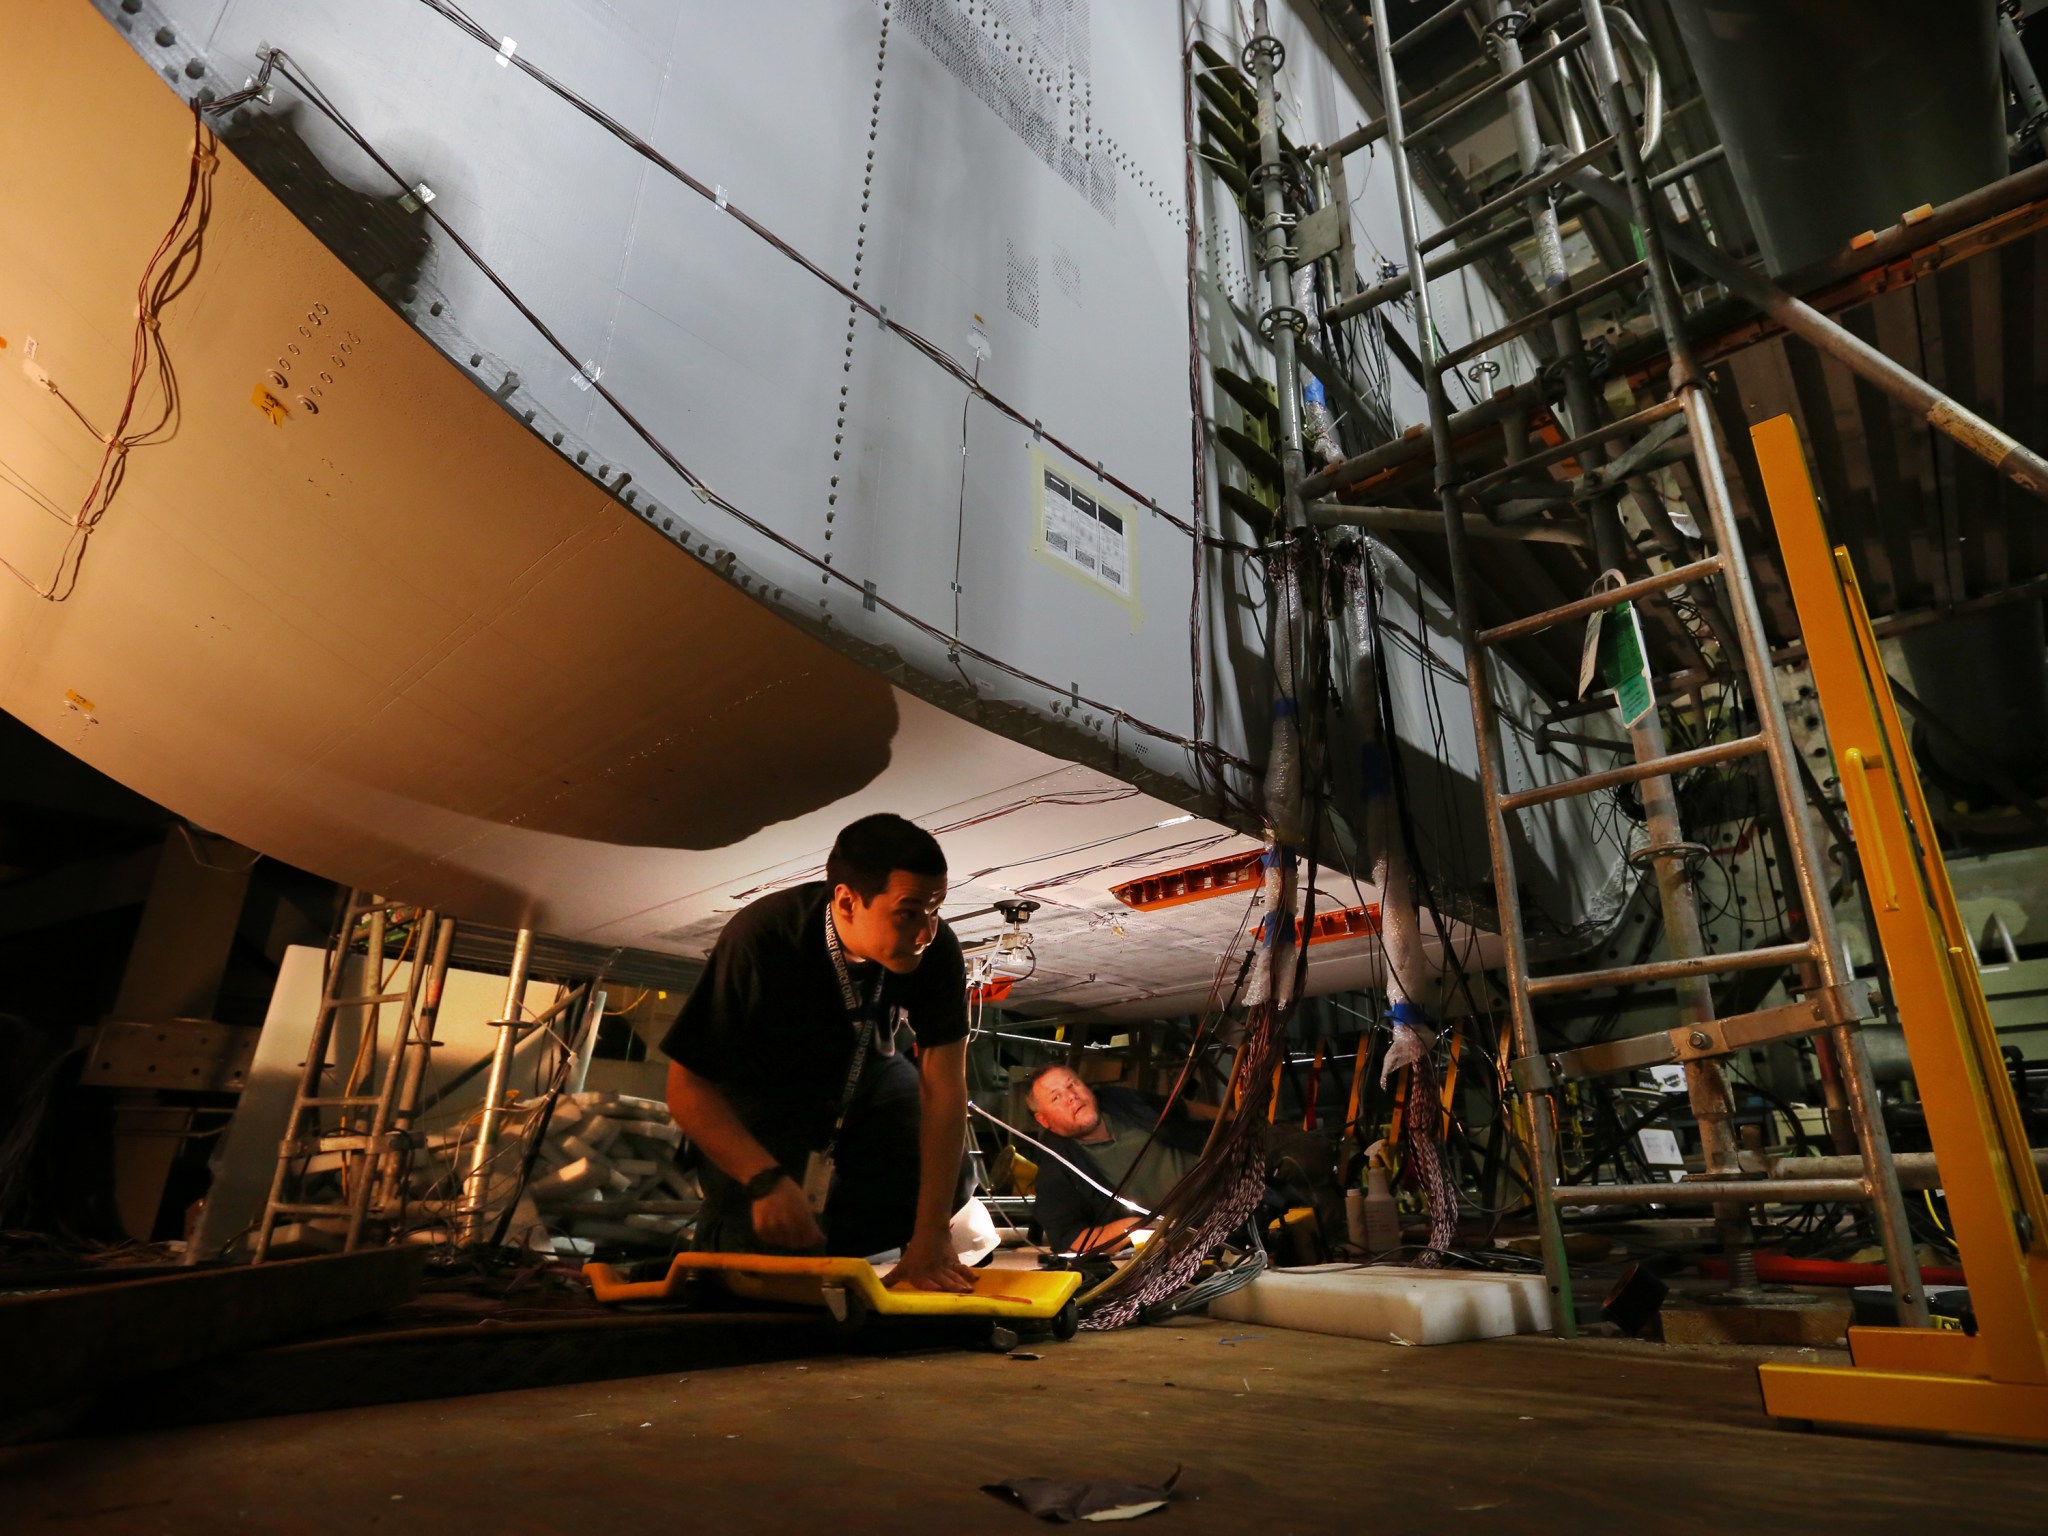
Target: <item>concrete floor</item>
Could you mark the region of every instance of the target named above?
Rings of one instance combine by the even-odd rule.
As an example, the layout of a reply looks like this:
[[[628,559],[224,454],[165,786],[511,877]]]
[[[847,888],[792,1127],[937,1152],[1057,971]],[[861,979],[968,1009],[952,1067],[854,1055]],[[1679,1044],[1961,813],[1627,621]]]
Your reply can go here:
[[[1030,1518],[979,1491],[982,1483],[1028,1474],[1154,1482],[1183,1467],[1177,1498],[1147,1528],[1267,1535],[1361,1529],[1702,1532],[2040,1531],[2048,1526],[2048,1454],[1780,1431],[1760,1414],[1752,1367],[1763,1351],[1690,1354],[1619,1341],[1524,1339],[1425,1350],[1188,1320],[1169,1327],[1032,1345],[1036,1360],[981,1353],[833,1356],[0,1449],[0,1530],[26,1532],[529,1532],[949,1531],[1030,1531]]]

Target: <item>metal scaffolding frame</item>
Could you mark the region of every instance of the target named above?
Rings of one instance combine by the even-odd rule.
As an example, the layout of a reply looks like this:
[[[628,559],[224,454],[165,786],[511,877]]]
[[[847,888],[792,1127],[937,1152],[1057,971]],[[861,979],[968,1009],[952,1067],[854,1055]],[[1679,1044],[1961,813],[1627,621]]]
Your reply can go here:
[[[1369,0],[1370,39],[1384,115],[1323,152],[1339,169],[1344,154],[1383,139],[1390,149],[1407,269],[1330,308],[1333,319],[1411,297],[1428,404],[1429,443],[1480,760],[1479,775],[1507,975],[1517,1090],[1530,1144],[1535,1201],[1557,1332],[1577,1327],[1560,1212],[1565,1204],[1711,1203],[1738,1288],[1752,1279],[1750,1208],[1770,1203],[1855,1201],[1872,1205],[1901,1319],[1925,1327],[1928,1316],[1902,1197],[1857,1025],[1868,1009],[1835,929],[1790,734],[1773,683],[1769,647],[1724,472],[1713,402],[1689,348],[1660,188],[1717,161],[1714,151],[1695,152],[1658,178],[1647,172],[1607,11],[1599,0],[1544,4],[1535,14],[1500,0],[1450,7],[1395,41],[1385,0]],[[1491,682],[1496,650],[1509,642],[1633,602],[1666,598],[1678,587],[1713,591],[1713,630],[1738,666],[1757,717],[1753,734],[1692,752],[1669,751],[1654,707],[1630,730],[1634,764],[1518,794],[1504,793],[1505,765]],[[1498,480],[1575,459],[1581,472],[1572,499],[1601,569],[1627,567],[1617,504],[1622,479],[1654,451],[1676,458],[1685,448],[1705,505],[1705,556],[1490,629],[1481,625],[1471,543],[1489,521],[1477,494]],[[1641,787],[1650,841],[1642,854],[1655,879],[1671,958],[1645,964],[1532,979],[1507,818],[1523,809],[1624,783]],[[1767,765],[1807,926],[1804,939],[1725,954],[1706,953],[1686,864],[1698,852],[1680,827],[1673,775],[1704,764],[1749,756]],[[1702,1137],[1706,1172],[1679,1185],[1561,1186],[1555,1096],[1568,1079],[1632,1070],[1640,1065],[1651,1057],[1682,1064]],[[1829,1042],[1858,1148],[1859,1178],[1769,1182],[1736,1141],[1722,1060],[1742,1048],[1811,1034]],[[1567,440],[1500,472],[1460,481],[1446,372],[1489,346],[1541,331],[1562,364]],[[1411,145],[1453,114],[1501,98],[1515,135],[1522,176],[1506,193],[1461,209],[1430,234],[1421,225]],[[1350,464],[1301,480],[1296,352],[1276,143],[1265,142],[1261,174],[1269,305],[1261,323],[1283,357],[1279,375],[1286,524],[1375,521],[1367,510],[1303,504],[1345,483]],[[1577,313],[1586,303],[1639,281],[1647,286],[1650,310],[1670,359],[1669,398],[1606,422],[1588,379]],[[1428,279],[1533,235],[1544,302],[1463,349],[1446,350],[1432,320]],[[1620,1045],[1547,1053],[1536,1036],[1534,997],[1658,980],[1677,984],[1679,1027]],[[1497,77],[1477,86],[1403,100],[1396,53],[1469,12],[1486,26]],[[1634,227],[1641,259],[1591,283],[1574,286],[1559,249],[1557,191],[1562,188]],[[1840,327],[1772,290],[1736,264],[1685,248],[1686,261],[1871,376],[1880,372]],[[1531,81],[1571,66],[1591,81],[1598,111],[1597,142],[1544,143]],[[1762,968],[1796,968],[1804,1001],[1756,1012],[1717,1017],[1709,977]],[[1968,414],[1886,360],[1877,386],[1913,402],[1937,429]],[[2023,484],[2034,478],[2030,453],[1973,421],[1953,434]],[[1269,111],[1277,46],[1265,31],[1263,5],[1247,58],[1259,64],[1262,114]],[[1524,56],[1519,39],[1575,9],[1578,25]],[[1436,114],[1411,132],[1407,113],[1424,102]],[[1618,184],[1593,169],[1606,159],[1618,169]]]

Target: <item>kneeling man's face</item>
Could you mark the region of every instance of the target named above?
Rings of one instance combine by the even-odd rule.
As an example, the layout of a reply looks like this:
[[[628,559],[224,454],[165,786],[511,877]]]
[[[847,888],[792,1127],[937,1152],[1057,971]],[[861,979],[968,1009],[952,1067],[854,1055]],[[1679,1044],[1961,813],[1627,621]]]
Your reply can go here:
[[[847,884],[835,888],[833,904],[842,943],[854,959],[878,962],[893,973],[906,974],[916,970],[926,949],[934,942],[940,922],[939,909],[947,894],[947,879],[893,870],[887,886],[870,901],[864,900]]]
[[[1082,1137],[1091,1134],[1099,1124],[1097,1101],[1090,1088],[1070,1070],[1059,1068],[1045,1074],[1034,1084],[1029,1103],[1039,1124],[1056,1135],[1071,1137]]]

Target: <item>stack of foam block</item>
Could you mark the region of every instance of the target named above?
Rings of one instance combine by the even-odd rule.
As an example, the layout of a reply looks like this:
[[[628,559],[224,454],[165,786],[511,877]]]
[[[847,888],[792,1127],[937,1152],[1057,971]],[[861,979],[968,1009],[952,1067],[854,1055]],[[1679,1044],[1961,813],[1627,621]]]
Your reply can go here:
[[[697,1211],[699,1193],[694,1180],[677,1169],[673,1160],[682,1136],[661,1101],[588,1092],[562,1096],[547,1123],[533,1177],[507,1236],[537,1248],[545,1244],[561,1255],[588,1257],[600,1245],[671,1249]],[[536,1111],[525,1119],[529,1128],[539,1125],[538,1101],[520,1107]]]

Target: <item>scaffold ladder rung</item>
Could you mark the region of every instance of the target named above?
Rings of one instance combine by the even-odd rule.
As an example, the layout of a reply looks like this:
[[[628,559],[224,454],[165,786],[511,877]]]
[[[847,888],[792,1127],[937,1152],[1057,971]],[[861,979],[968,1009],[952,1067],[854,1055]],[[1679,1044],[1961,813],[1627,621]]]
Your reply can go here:
[[[1496,797],[1496,802],[1501,812],[1511,812],[1659,777],[1668,777],[1765,753],[1768,745],[1763,735],[1755,735],[1643,760],[1601,772],[1567,779]]]
[[[1710,578],[1721,571],[1723,562],[1718,554],[1602,590],[1577,601],[1477,632],[1474,643],[1489,646],[1520,638],[1612,608],[1625,602]]]

